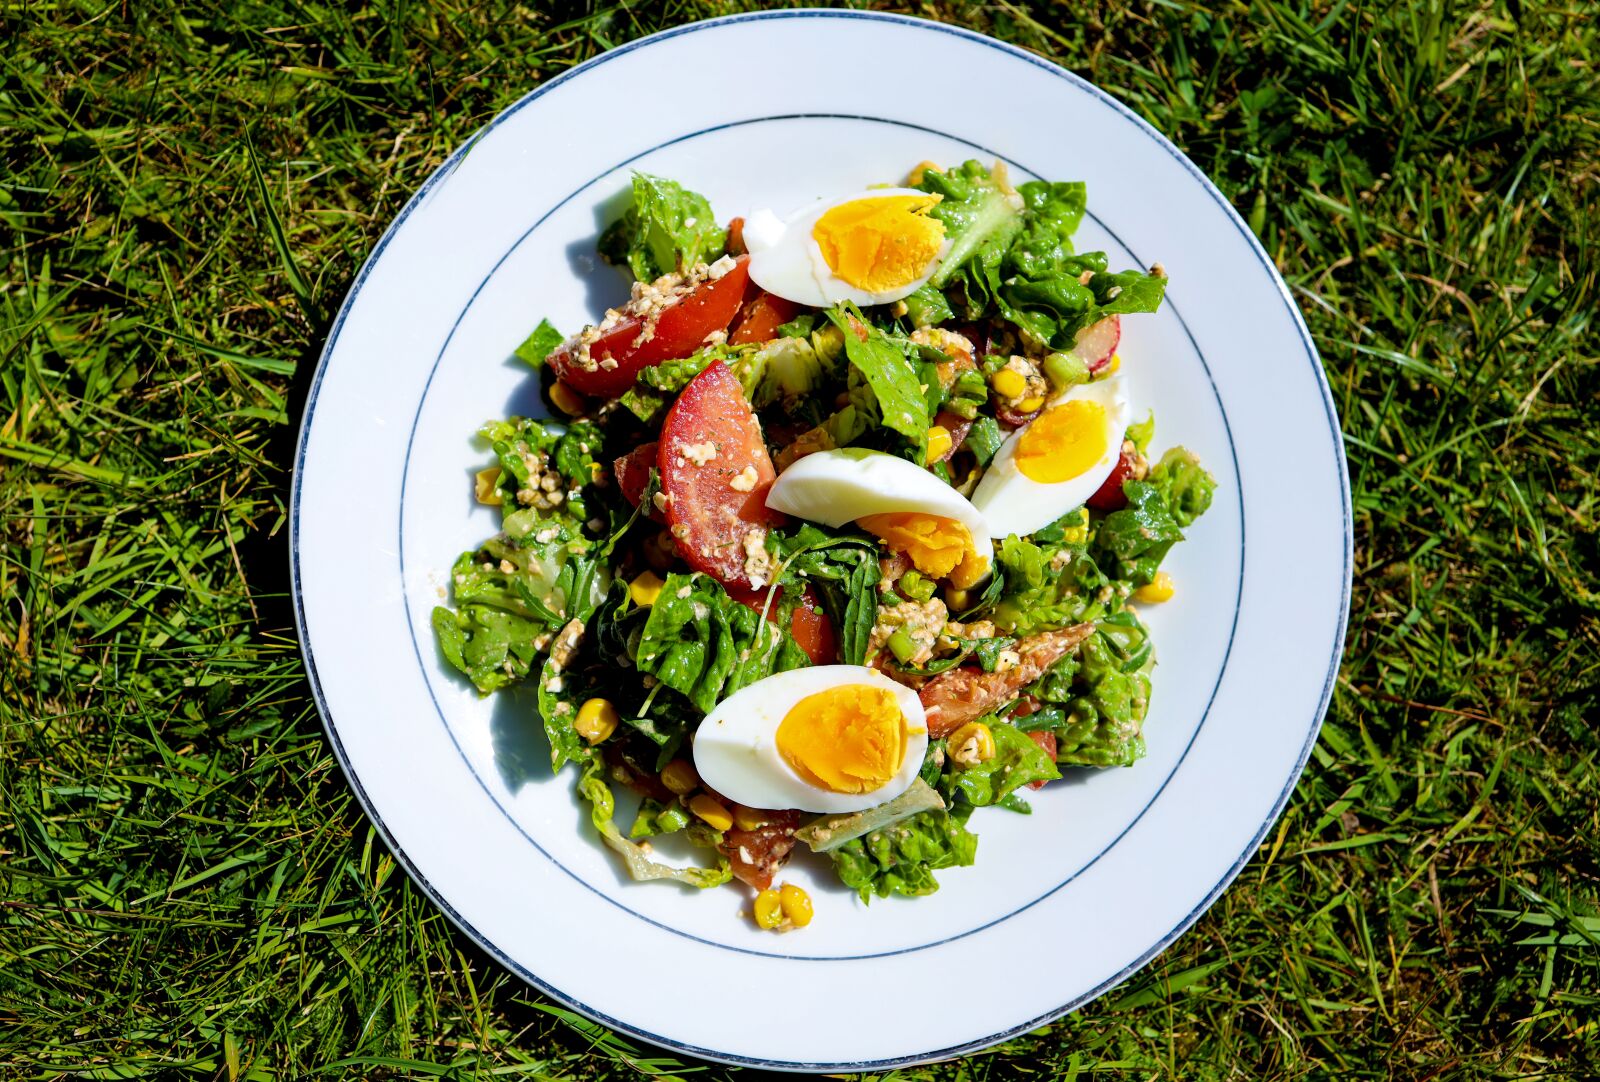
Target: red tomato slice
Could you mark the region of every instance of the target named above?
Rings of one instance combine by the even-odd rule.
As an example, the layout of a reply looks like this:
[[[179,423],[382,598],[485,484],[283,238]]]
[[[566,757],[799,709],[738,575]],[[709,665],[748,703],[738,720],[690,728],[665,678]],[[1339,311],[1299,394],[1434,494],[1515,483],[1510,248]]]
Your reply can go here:
[[[745,255],[747,250],[743,238],[744,219],[740,217],[734,217],[729,222],[727,230],[726,250],[731,254],[738,256]]]
[[[658,443],[651,441],[616,459],[613,464],[613,472],[621,494],[632,505],[637,506],[648,483],[650,470],[656,466],[658,454]],[[650,507],[647,511],[650,517],[661,520],[660,513]]]
[[[735,345],[766,342],[776,337],[778,328],[794,319],[801,309],[801,305],[770,293],[763,291],[745,305],[729,336],[729,343]]]
[[[1127,506],[1127,499],[1122,484],[1133,475],[1137,461],[1137,451],[1133,449],[1130,442],[1125,441],[1119,459],[1102,485],[1085,503],[1092,510],[1107,512],[1119,510]]]
[[[1054,732],[1029,731],[1025,734],[1054,761],[1057,749],[1057,738]],[[1035,790],[1042,788],[1046,784],[1048,779],[1043,779],[1027,783],[1029,788]]]
[[[746,569],[746,545],[752,533],[764,540],[765,527],[784,521],[782,516],[765,508],[766,495],[776,475],[756,419],[737,378],[721,361],[713,362],[689,383],[667,414],[659,437],[658,462],[662,487],[667,499],[666,517],[676,542],[689,565],[729,586],[753,587]]]
[[[748,256],[742,256],[721,278],[709,279],[661,310],[655,317],[654,333],[641,342],[647,321],[636,317],[626,317],[594,339],[588,352],[594,368],[579,367],[576,351],[564,345],[550,355],[549,362],[559,377],[580,393],[610,398],[618,396],[633,386],[639,371],[671,359],[687,357],[703,344],[708,335],[726,328],[737,313],[748,283]]]
[[[790,633],[815,665],[830,664],[837,660],[837,643],[831,620],[820,607],[820,601],[814,591],[808,587],[802,595],[800,605],[795,608],[790,619]],[[733,599],[759,613],[767,605],[768,590],[747,590],[735,587],[728,591]],[[781,586],[773,594],[772,605],[767,612],[768,621],[775,621],[777,607],[784,594]]]

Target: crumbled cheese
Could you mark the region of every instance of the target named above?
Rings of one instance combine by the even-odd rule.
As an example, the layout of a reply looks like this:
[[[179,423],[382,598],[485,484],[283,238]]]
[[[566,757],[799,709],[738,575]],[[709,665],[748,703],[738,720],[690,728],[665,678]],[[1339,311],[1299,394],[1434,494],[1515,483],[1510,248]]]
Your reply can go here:
[[[684,456],[696,465],[702,467],[717,457],[717,449],[714,442],[709,440],[698,443],[685,444],[682,449]]]
[[[918,647],[907,664],[920,667],[932,659],[935,645],[948,624],[948,611],[943,599],[933,598],[923,604],[907,600],[895,605],[878,605],[876,622],[870,634],[867,655],[869,660],[882,649],[889,638],[896,630],[903,629]]]
[[[695,620],[702,621],[706,619],[709,615],[709,608],[702,602],[697,600],[692,603],[692,610]]]
[[[729,481],[729,485],[733,490],[741,492],[751,492],[759,479],[759,475],[755,467],[751,465],[747,465]]]
[[[502,558],[499,565],[499,570],[504,574],[513,574],[516,570],[516,566],[508,559]]]
[[[1021,662],[1020,652],[1013,649],[1004,649],[997,654],[995,672],[1005,672],[1020,666]]]
[[[767,533],[765,529],[757,528],[747,532],[743,538],[744,560],[744,571],[753,588],[760,589],[770,580],[772,569],[772,556],[766,545]]]
[[[676,597],[680,599],[686,599],[692,595],[692,587],[689,585],[683,585],[676,593]]]
[[[658,489],[654,494],[652,501],[657,510],[665,512],[672,503],[673,499],[672,495]]]
[[[734,268],[736,261],[731,255],[724,255],[706,269],[706,277],[710,280],[718,280]]]

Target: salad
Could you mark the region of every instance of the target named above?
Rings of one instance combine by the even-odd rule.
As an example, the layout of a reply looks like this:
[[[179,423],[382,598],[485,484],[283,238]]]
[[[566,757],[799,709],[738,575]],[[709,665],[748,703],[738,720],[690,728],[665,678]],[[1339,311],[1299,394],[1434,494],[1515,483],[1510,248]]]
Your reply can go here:
[[[554,421],[511,416],[480,428],[489,459],[474,481],[477,501],[500,509],[501,529],[452,566],[453,607],[436,607],[432,621],[442,655],[484,694],[530,684],[558,775],[570,764],[598,835],[636,878],[705,887],[743,883],[758,926],[785,931],[811,922],[812,902],[799,887],[774,883],[796,849],[816,852],[861,899],[933,893],[938,870],[975,863],[974,809],[1030,813],[1025,795],[1074,768],[1128,766],[1143,756],[1154,652],[1138,609],[1173,596],[1162,558],[1210,504],[1215,482],[1188,450],[1152,451],[1154,417],[1129,402],[1118,352],[1122,317],[1157,310],[1166,285],[1163,268],[1111,270],[1103,252],[1077,252],[1071,242],[1087,205],[1083,183],[1009,182],[1003,166],[918,164],[900,187],[867,188],[779,214],[762,209],[721,225],[705,198],[669,179],[636,173],[629,210],[599,237],[599,252],[633,281],[629,298],[570,337],[543,320],[516,352],[541,379]],[[651,839],[678,834],[705,852],[697,867],[662,861]],[[631,822],[617,817],[621,789],[638,795]]]

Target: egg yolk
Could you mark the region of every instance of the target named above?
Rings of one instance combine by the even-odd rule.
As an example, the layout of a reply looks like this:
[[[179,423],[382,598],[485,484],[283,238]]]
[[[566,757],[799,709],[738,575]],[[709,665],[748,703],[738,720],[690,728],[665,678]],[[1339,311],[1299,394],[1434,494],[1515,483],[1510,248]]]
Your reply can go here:
[[[917,512],[896,512],[866,516],[856,520],[862,528],[886,541],[889,547],[906,555],[919,572],[934,578],[948,578],[955,587],[964,589],[976,584],[988,570],[988,561],[977,554],[971,533],[962,523],[952,519]]]
[[[894,692],[864,683],[832,687],[799,700],[786,714],[776,730],[775,745],[786,762],[803,779],[816,787],[837,793],[860,794],[881,788],[896,776],[904,759],[908,729]]]
[[[1106,454],[1108,447],[1106,416],[1103,407],[1095,402],[1077,399],[1052,407],[1033,420],[1020,437],[1015,455],[1017,467],[1023,475],[1036,482],[1048,484],[1064,482],[1087,471]]]
[[[832,273],[849,284],[864,291],[881,292],[904,286],[918,279],[938,253],[945,235],[943,223],[927,216],[927,211],[943,197],[932,194],[919,196],[898,195],[852,200],[829,209],[817,221],[811,233]]]

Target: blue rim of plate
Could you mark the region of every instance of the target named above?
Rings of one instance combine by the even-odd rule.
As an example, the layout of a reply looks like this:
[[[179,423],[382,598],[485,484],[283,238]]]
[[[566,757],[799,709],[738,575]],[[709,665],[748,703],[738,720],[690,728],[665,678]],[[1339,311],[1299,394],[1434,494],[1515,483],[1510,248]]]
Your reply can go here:
[[[404,611],[417,661],[435,713],[467,771],[511,827],[559,870],[604,901],[661,931],[717,949],[780,960],[813,962],[856,961],[917,952],[970,936],[1007,921],[1068,886],[1114,848],[1141,821],[1182,766],[1206,722],[1226,672],[1242,604],[1246,540],[1242,481],[1227,415],[1210,369],[1175,301],[1168,299],[1164,307],[1172,312],[1199,359],[1223,420],[1239,503],[1240,574],[1227,641],[1213,687],[1200,718],[1178,758],[1148,801],[1101,850],[1040,895],[980,925],[924,943],[877,952],[845,955],[802,955],[742,947],[709,939],[655,920],[599,889],[562,863],[526,830],[494,792],[467,755],[445,717],[423,656],[425,634],[420,636],[409,606]],[[998,161],[1005,158],[986,146],[925,125],[878,117],[832,113],[826,114],[782,114],[731,121],[679,135],[636,153],[598,173],[545,210],[503,253],[466,301],[439,350],[419,400],[408,438],[401,479],[397,547],[401,581],[405,581],[405,508],[409,469],[416,432],[430,389],[457,330],[499,268],[556,212],[601,180],[660,149],[723,130],[770,122],[825,119],[858,121],[907,128],[950,140]],[[1114,231],[1090,211],[1085,214],[1140,266],[1148,266]],[[1003,159],[1034,178],[1041,175],[1013,159]]]
[[[1214,903],[1255,852],[1288,801],[1314,745],[1331,698],[1343,651],[1350,599],[1353,534],[1347,463],[1332,395],[1309,331],[1274,265],[1232,205],[1201,170],[1143,118],[1107,92],[1055,64],[1019,48],[975,32],[909,16],[845,10],[798,9],[733,15],[672,28],[625,44],[593,58],[543,83],[487,123],[425,180],[389,226],[360,269],[336,317],[318,361],[303,413],[295,461],[290,520],[290,571],[297,631],[312,693],[335,756],[360,803],[401,866],[443,913],[486,952],[548,996],[611,1028],[676,1051],[732,1065],[808,1071],[865,1071],[907,1066],[956,1057],[1026,1033],[1089,1002],[1126,980],[1172,943]],[[478,142],[501,123],[548,92],[591,69],[646,46],[688,34],[737,24],[772,20],[826,19],[875,21],[954,36],[997,51],[1061,78],[1113,109],[1178,162],[1224,212],[1276,286],[1305,347],[1324,406],[1333,443],[1344,531],[1341,597],[1334,649],[1319,701],[1294,768],[1253,839],[1205,897],[1168,932],[1117,973],[1058,1008],[985,1037],[922,1053],[876,1060],[829,1062],[772,1060],[730,1054],[677,1041],[611,1017],[563,994],[509,957],[466,920],[414,864],[377,813],[350,764],[323,693],[308,638],[300,580],[299,525],[300,495],[310,426],[323,377],[340,332],[367,277],[403,223],[455,169]]]

